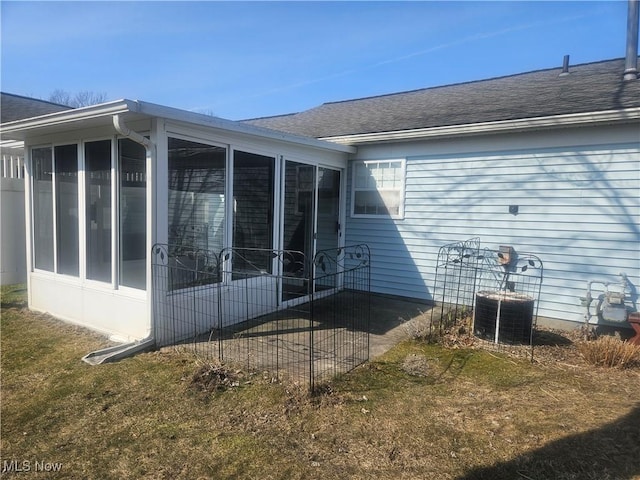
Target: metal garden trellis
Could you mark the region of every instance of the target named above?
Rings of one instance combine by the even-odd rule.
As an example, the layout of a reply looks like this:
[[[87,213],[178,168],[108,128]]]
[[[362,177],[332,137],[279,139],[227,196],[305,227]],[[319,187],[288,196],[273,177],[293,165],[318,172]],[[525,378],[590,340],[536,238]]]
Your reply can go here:
[[[540,258],[532,254],[515,252],[511,247],[502,247],[498,250],[480,249],[480,238],[473,238],[465,241],[451,243],[439,248],[434,285],[434,297],[436,305],[432,310],[430,333],[440,335],[462,318],[472,315],[473,333],[485,346],[497,349],[508,348],[513,349],[517,345],[530,346],[533,357],[534,338],[533,334],[535,329],[544,268]]]
[[[465,241],[450,243],[439,248],[436,264],[433,294],[433,299],[436,304],[431,310],[430,334],[442,334],[444,330],[451,327],[459,318],[469,312],[473,305],[480,251],[480,238],[472,238]]]

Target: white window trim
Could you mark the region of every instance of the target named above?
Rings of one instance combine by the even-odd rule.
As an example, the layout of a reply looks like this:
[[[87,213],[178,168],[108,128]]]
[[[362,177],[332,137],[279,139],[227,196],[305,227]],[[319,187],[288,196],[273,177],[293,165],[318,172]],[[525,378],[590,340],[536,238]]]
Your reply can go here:
[[[406,175],[406,158],[393,158],[391,159],[363,160],[358,160],[353,162],[352,167],[351,195],[350,216],[353,218],[375,218],[380,219],[385,218],[400,219],[404,219],[405,203]],[[392,163],[399,162],[401,166],[400,173],[400,178],[401,184],[399,190],[400,201],[397,214],[367,214],[355,213],[355,201],[356,191],[396,191],[399,189],[382,189],[376,188],[375,190],[356,187],[356,169],[358,165],[367,165],[385,163]]]

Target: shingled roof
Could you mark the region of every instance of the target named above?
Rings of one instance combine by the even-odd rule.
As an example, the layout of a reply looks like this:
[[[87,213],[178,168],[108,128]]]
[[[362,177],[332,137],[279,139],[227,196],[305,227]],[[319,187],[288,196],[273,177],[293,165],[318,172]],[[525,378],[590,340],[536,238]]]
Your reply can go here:
[[[0,92],[0,123],[4,123],[48,114],[71,109],[71,107],[33,98]]]
[[[568,75],[560,75],[562,68],[548,69],[490,79],[351,100],[327,103],[300,113],[246,120],[247,123],[290,133],[309,136],[317,138],[409,130],[570,114],[616,110],[640,106],[640,80],[623,82],[624,58],[571,66]]]

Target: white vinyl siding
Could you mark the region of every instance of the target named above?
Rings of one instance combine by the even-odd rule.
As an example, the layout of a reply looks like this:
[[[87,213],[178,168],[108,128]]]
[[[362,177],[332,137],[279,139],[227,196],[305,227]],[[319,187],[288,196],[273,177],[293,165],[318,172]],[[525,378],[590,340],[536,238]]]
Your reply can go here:
[[[539,315],[582,322],[584,311],[579,298],[584,295],[587,281],[594,279],[617,280],[618,272],[625,272],[636,289],[640,282],[640,150],[636,143],[613,146],[577,147],[489,153],[407,157],[405,216],[403,221],[373,221],[369,219],[349,219],[347,227],[347,243],[368,243],[372,250],[372,289],[377,292],[432,299],[436,256],[440,245],[479,236],[482,246],[495,249],[500,245],[511,245],[518,251],[536,254],[543,260],[545,269]],[[509,205],[518,206],[518,214],[509,213]]]

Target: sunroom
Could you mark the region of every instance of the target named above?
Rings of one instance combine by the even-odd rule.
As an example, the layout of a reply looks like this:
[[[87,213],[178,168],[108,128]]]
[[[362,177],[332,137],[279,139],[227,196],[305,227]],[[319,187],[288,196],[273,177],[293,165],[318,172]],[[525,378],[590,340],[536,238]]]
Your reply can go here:
[[[152,249],[158,244],[174,254],[183,250],[206,252],[243,251],[243,255],[227,255],[222,261],[234,262],[233,272],[242,271],[243,265],[256,274],[244,275],[258,286],[273,277],[282,277],[289,265],[270,252],[297,251],[304,258],[312,258],[317,251],[343,246],[343,235],[347,157],[353,148],[138,101],[121,100],[4,124],[2,137],[25,141],[26,173],[28,290],[29,307],[105,333],[117,341],[166,343],[166,339],[156,338],[161,315],[154,315],[152,280]],[[293,274],[270,301],[276,307],[302,301],[310,288],[300,288],[312,265],[303,260],[297,280]],[[181,290],[194,287],[174,277],[158,295],[179,295]],[[232,293],[238,275],[219,275],[211,283]],[[227,322],[235,320],[232,312],[227,312]]]

